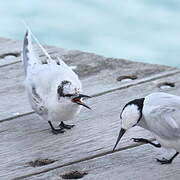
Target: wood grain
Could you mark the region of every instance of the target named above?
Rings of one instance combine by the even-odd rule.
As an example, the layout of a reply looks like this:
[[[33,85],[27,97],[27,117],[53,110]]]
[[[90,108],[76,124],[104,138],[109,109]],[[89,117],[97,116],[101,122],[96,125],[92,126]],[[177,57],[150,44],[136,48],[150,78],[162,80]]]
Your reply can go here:
[[[126,180],[124,179],[131,180],[153,180],[151,179],[160,180],[176,180],[180,179],[180,170],[179,172],[180,157],[178,157],[174,160],[172,164],[168,165],[162,165],[157,162],[155,158],[159,157],[159,153],[154,148],[149,145],[141,145],[141,146],[128,149],[101,157],[78,163],[61,168],[56,169],[48,172],[33,176],[25,178],[27,180],[62,180],[61,176],[68,173],[74,171],[85,172],[89,173],[83,177],[83,180],[115,180],[119,179]]]
[[[60,48],[49,46],[44,46],[53,58],[60,57],[69,65],[74,67],[82,81],[85,93],[94,96],[86,102],[92,107],[92,111],[83,109],[79,116],[72,122],[77,126],[63,134],[57,135],[52,134],[47,122],[39,119],[32,111],[27,100],[26,92],[23,86],[24,75],[22,65],[20,61],[20,55],[23,42],[0,38],[0,93],[1,97],[0,108],[0,132],[1,136],[0,143],[0,180],[17,179],[50,179],[55,180],[61,179],[60,175],[71,170],[83,170],[88,171],[88,175],[84,179],[150,179],[180,179],[178,168],[179,157],[171,166],[160,166],[154,160],[157,154],[150,146],[138,144],[131,141],[131,137],[146,137],[152,139],[151,133],[143,129],[136,127],[129,131],[124,137],[118,147],[116,153],[112,153],[112,149],[117,137],[120,126],[119,121],[119,114],[124,104],[133,99],[139,97],[143,97],[149,93],[157,91],[164,91],[179,95],[180,81],[179,77],[180,73],[179,69],[158,65],[153,65],[129,61],[123,59],[107,58],[91,53],[74,50],[67,50]],[[32,167],[32,161],[39,159],[46,161],[51,160],[56,162],[51,164],[39,167]],[[161,84],[167,82],[174,83],[175,87],[164,89],[159,88]],[[35,50],[41,59],[46,58],[37,45],[34,45]],[[123,76],[133,76],[134,81],[118,81]]]
[[[165,78],[149,82],[103,95],[90,99],[86,102],[93,108],[93,111],[83,110],[79,117],[75,120],[76,127],[62,135],[52,135],[47,123],[37,118],[34,114],[15,119],[12,121],[2,122],[0,128],[1,136],[0,145],[1,143],[0,162],[1,160],[0,169],[1,180],[2,178],[9,179],[16,177],[24,177],[58,168],[74,162],[83,160],[89,158],[97,157],[99,154],[104,156],[110,152],[116,140],[119,129],[119,114],[121,109],[126,102],[134,98],[142,97],[152,92],[161,90],[156,86],[161,82],[175,82],[175,87],[167,90],[167,91],[177,95],[180,94],[179,90],[180,86],[179,74]],[[127,133],[118,147],[118,151],[125,148],[131,147],[133,143],[129,138],[141,136],[150,137],[152,136],[150,134],[142,129],[134,128]],[[36,168],[28,166],[27,163],[38,158],[57,160],[52,164]]]
[[[63,60],[70,65],[76,67],[75,70],[82,80],[84,92],[91,95],[99,94],[123,87],[129,87],[129,85],[133,85],[142,82],[176,73],[178,69],[165,66],[155,65],[140,63],[119,59],[107,58],[97,55],[90,53],[82,52],[75,50],[66,51],[61,48],[49,47],[48,45],[47,50],[51,55],[54,59],[57,56],[61,56]],[[19,62],[14,64],[11,63],[1,67],[0,74],[0,93],[1,97],[0,108],[0,120],[8,119],[20,115],[32,112],[28,102],[26,93],[23,84],[24,78],[24,73],[22,63]],[[20,48],[22,43],[18,41],[11,41],[7,41],[8,50],[4,51],[3,48],[2,43],[0,43],[0,57],[5,55],[4,54],[20,52]],[[137,79],[130,82],[122,82],[116,81],[118,77],[124,75],[133,75],[137,76]],[[42,59],[46,57],[39,50],[36,45],[35,47],[36,51]],[[1,58],[0,61],[1,64]]]

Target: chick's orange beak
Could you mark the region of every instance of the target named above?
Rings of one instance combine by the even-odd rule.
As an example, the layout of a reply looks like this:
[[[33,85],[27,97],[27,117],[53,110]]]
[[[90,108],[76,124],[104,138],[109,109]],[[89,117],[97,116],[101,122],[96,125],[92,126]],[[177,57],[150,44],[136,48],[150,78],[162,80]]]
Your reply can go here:
[[[72,99],[72,102],[77,103],[75,104],[81,105],[89,109],[92,109],[90,107],[85,104],[82,100],[82,98],[89,98],[91,97],[86,95],[80,94],[78,96]]]

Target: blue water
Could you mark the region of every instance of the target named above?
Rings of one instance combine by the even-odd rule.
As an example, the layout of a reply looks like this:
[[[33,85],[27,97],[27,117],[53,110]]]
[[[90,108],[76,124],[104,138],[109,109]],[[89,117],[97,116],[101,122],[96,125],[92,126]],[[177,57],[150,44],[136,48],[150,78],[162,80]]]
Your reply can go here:
[[[12,0],[6,0],[1,2],[0,9],[0,22],[1,26],[0,31],[0,36],[16,39],[23,39],[25,30],[21,21],[23,19],[29,24],[33,31],[43,44],[55,45],[69,49],[79,49],[85,51],[93,52],[110,57],[124,58],[138,61],[176,66],[180,66],[180,0],[126,0],[122,1],[108,0]]]

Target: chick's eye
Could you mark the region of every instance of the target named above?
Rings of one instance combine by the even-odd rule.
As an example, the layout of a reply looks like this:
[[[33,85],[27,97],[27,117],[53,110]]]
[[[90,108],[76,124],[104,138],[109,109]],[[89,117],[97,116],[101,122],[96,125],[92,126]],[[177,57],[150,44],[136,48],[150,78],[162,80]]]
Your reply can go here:
[[[72,97],[74,95],[70,94],[66,94],[63,96],[68,97]]]

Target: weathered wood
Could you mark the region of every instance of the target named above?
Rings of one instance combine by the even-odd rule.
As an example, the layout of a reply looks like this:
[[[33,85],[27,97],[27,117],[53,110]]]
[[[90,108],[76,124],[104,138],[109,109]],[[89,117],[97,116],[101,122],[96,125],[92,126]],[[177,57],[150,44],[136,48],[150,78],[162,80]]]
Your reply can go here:
[[[2,122],[0,128],[1,135],[0,144],[1,149],[0,150],[0,173],[1,179],[11,179],[17,177],[28,176],[53,169],[73,163],[73,162],[95,157],[101,155],[107,154],[111,151],[118,134],[119,126],[119,113],[124,104],[131,99],[144,96],[149,93],[160,90],[157,86],[158,83],[163,82],[174,82],[176,87],[165,90],[180,95],[179,89],[180,85],[179,72],[178,74],[132,87],[125,89],[117,90],[113,92],[93,98],[88,100],[88,104],[93,107],[93,111],[89,111],[84,109],[77,119],[75,123],[77,127],[66,133],[61,135],[52,135],[48,127],[47,123],[39,119],[33,114],[10,121]],[[129,138],[140,136],[151,137],[148,133],[143,130],[135,127],[132,131],[131,129],[122,140],[117,149],[121,150],[122,148],[132,146],[132,143]],[[48,158],[57,161],[49,165],[35,168],[27,165],[28,162],[39,158],[45,159]]]
[[[178,70],[175,68],[171,68],[166,66],[143,64],[145,63],[138,63],[120,59],[107,58],[93,54],[79,51],[75,50],[67,51],[60,48],[51,47],[47,47],[48,52],[50,53],[52,57],[60,56],[70,65],[76,67],[75,71],[77,72],[80,77],[82,81],[85,93],[92,95],[95,94],[100,94],[106,91],[112,91],[115,89],[125,87],[131,85],[140,83],[145,82],[152,79],[165,76],[169,74],[173,74],[180,70]],[[0,93],[1,97],[0,108],[0,120],[8,119],[12,117],[19,115],[28,113],[32,111],[29,105],[26,94],[23,84],[24,76],[22,64],[20,62],[20,56],[17,56],[18,63],[14,64],[10,64],[6,63],[6,67],[3,62],[3,67],[0,68]],[[22,42],[9,40],[5,45],[9,48],[4,50],[3,42],[0,41],[0,57],[2,57],[6,54],[16,53],[20,53],[21,43]],[[138,78],[132,82],[121,82],[117,81],[117,77],[125,75],[134,75]],[[37,52],[41,58],[45,58],[41,51],[35,46]],[[1,60],[0,58],[0,66],[1,64]]]
[[[59,168],[48,172],[33,176],[25,178],[25,180],[62,180],[61,176],[70,172],[75,171],[84,172],[82,171],[89,173],[83,177],[83,180],[141,180],[153,180],[151,179],[160,180],[176,180],[180,179],[180,172],[179,170],[180,158],[178,157],[174,160],[172,164],[168,165],[161,165],[154,159],[158,157],[158,153],[154,148],[149,145],[141,145],[141,146],[133,148],[128,149],[101,157],[82,162],[67,166],[68,167]]]
[[[1,96],[0,109],[0,122],[6,120],[12,119],[15,117],[17,117],[28,114],[33,112],[29,104],[26,92],[25,91],[23,84],[22,85],[23,79],[22,72],[16,72],[16,67],[18,65],[12,65],[11,68],[12,76],[8,75],[7,79],[6,78],[4,73],[2,77],[7,80],[0,81],[0,92]],[[106,76],[104,77],[109,84],[107,85],[104,83],[103,78],[100,81],[98,78],[94,77],[82,79],[85,88],[84,89],[85,94],[88,94],[92,96],[97,96],[117,90],[133,86],[139,84],[140,84],[153,80],[162,78],[171,75],[178,73],[179,73],[179,70],[171,70],[173,71],[168,71],[160,73],[147,77],[138,79],[131,82],[123,83],[119,83],[115,81],[112,80],[113,76],[117,75],[116,74],[115,72],[112,76]],[[102,72],[99,76],[103,76]],[[15,74],[16,73],[16,77],[14,76]],[[8,67],[3,67],[6,68]]]
[[[119,114],[121,109],[126,102],[134,98],[141,97],[153,91],[160,91],[158,84],[164,82],[170,82],[175,83],[175,87],[165,90],[169,92],[180,95],[179,90],[180,82],[179,78],[180,70],[164,66],[140,63],[119,59],[107,58],[90,53],[73,50],[68,51],[61,48],[46,46],[46,48],[53,58],[59,55],[68,65],[75,66],[75,70],[78,74],[83,82],[84,92],[93,96],[93,98],[88,100],[88,104],[93,107],[93,112],[83,109],[75,123],[77,127],[61,135],[56,136],[51,134],[48,124],[39,119],[35,114],[31,114],[32,110],[29,106],[24,88],[22,84],[24,77],[22,65],[20,61],[20,54],[22,46],[22,42],[9,40],[0,38],[0,93],[1,97],[0,108],[0,131],[1,135],[0,144],[0,179],[13,179],[27,177],[31,179],[51,179],[51,177],[57,179],[56,172],[61,174],[74,167],[82,167],[91,172],[84,179],[117,179],[118,175],[122,174],[123,179],[125,178],[140,179],[148,174],[148,170],[152,168],[151,158],[149,158],[145,163],[146,157],[153,157],[153,153],[149,147],[142,146],[137,148],[128,149],[138,145],[132,142],[129,138],[141,136],[151,138],[151,134],[144,130],[137,127],[129,131],[122,140],[117,149],[120,153],[111,153],[112,148],[116,140],[119,128]],[[28,162],[38,159],[51,159],[56,161],[54,163],[40,167],[31,167]],[[159,174],[157,179],[163,178],[174,179],[171,172],[173,168],[166,171],[167,173],[163,176],[163,171]],[[119,82],[119,76],[127,76],[131,75],[134,80],[129,82],[125,81]],[[139,175],[141,171],[136,168],[131,172],[126,171],[134,166],[139,168],[148,167],[143,169],[144,174]],[[34,48],[41,58],[46,58],[37,46]],[[128,154],[135,152],[138,156],[133,156],[134,164],[129,162],[131,157]],[[142,164],[138,162],[139,155],[142,159]],[[159,165],[153,173],[160,171]],[[143,156],[140,151],[144,151]],[[111,178],[111,173],[115,174]],[[109,167],[106,172],[107,166]]]
[[[17,63],[21,61],[20,59],[22,47],[22,41],[7,39],[4,38],[0,38],[0,67],[1,67]],[[46,48],[49,52],[50,53],[54,52],[53,50],[54,48],[50,46],[45,46]],[[43,54],[37,46],[38,45],[34,45],[37,52],[38,53],[42,56]],[[59,48],[57,49],[61,52],[62,52],[66,51],[62,49],[63,48]],[[52,52],[51,50],[52,48]]]

